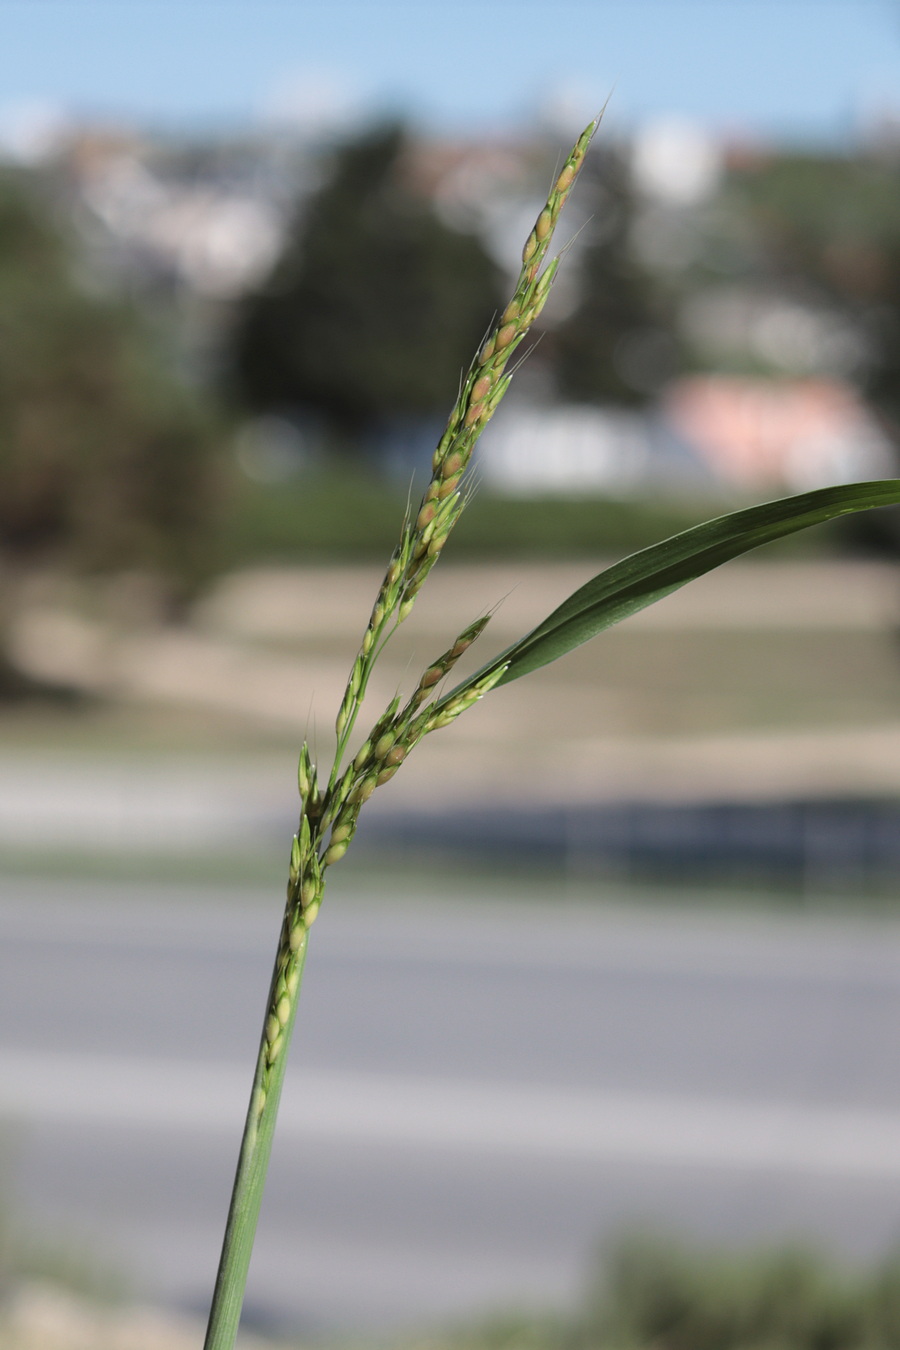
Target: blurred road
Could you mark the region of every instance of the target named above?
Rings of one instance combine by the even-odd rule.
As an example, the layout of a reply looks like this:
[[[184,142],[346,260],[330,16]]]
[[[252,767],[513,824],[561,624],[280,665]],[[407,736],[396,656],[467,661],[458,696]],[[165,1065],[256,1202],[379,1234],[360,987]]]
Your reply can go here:
[[[594,1244],[632,1224],[676,1228],[704,1239],[737,1243],[804,1235],[853,1256],[882,1251],[900,1236],[900,924],[723,912],[685,913],[555,903],[516,905],[475,895],[386,901],[341,895],[337,878],[331,904],[316,924],[293,1059],[248,1299],[250,1316],[308,1328],[387,1327],[500,1306],[544,1306],[574,1298],[589,1269]],[[10,1168],[20,1209],[35,1227],[72,1238],[118,1262],[147,1293],[199,1309],[211,1288],[278,916],[273,896],[5,880],[0,895],[0,1115],[10,1123]]]

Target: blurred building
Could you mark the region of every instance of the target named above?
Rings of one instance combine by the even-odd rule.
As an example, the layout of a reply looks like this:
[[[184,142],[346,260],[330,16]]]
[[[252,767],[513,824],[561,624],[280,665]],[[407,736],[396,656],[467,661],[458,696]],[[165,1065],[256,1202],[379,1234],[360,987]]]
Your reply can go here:
[[[897,471],[893,445],[853,387],[845,383],[827,379],[781,381],[706,375],[674,381],[648,411],[631,411],[580,405],[541,407],[512,403],[500,411],[481,439],[480,466],[485,484],[496,491],[522,495],[595,493],[616,496],[656,492],[804,491],[832,484],[887,476]]]

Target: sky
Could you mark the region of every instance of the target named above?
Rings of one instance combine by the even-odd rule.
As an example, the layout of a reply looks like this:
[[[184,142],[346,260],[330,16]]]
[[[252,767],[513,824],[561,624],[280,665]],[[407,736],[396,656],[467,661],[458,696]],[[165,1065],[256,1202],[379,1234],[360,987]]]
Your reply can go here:
[[[335,127],[362,114],[401,112],[443,132],[510,129],[543,115],[569,129],[588,119],[611,92],[610,119],[626,126],[674,113],[712,130],[755,138],[840,144],[855,140],[881,113],[900,110],[900,0],[185,0],[183,0],[0,0],[0,132],[26,128],[59,113],[172,130],[233,130],[276,117]]]

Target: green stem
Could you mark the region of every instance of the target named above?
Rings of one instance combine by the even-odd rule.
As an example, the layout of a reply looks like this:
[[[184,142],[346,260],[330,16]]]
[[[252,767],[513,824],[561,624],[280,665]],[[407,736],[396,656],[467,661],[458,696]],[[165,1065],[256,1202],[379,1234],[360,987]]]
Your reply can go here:
[[[234,1350],[275,1126],[290,1040],[294,1024],[309,936],[295,901],[288,898],[270,988],[260,1048],[243,1135],[204,1346],[204,1350]]]

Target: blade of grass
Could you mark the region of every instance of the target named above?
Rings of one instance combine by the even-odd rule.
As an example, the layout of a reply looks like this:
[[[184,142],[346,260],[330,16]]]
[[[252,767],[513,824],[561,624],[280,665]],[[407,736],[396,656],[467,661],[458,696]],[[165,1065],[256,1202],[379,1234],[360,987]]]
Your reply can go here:
[[[630,556],[597,575],[569,597],[540,624],[444,696],[436,706],[440,709],[504,666],[493,687],[506,684],[561,657],[594,636],[726,562],[764,544],[844,514],[900,504],[900,478],[826,488],[749,508],[708,521]]]

